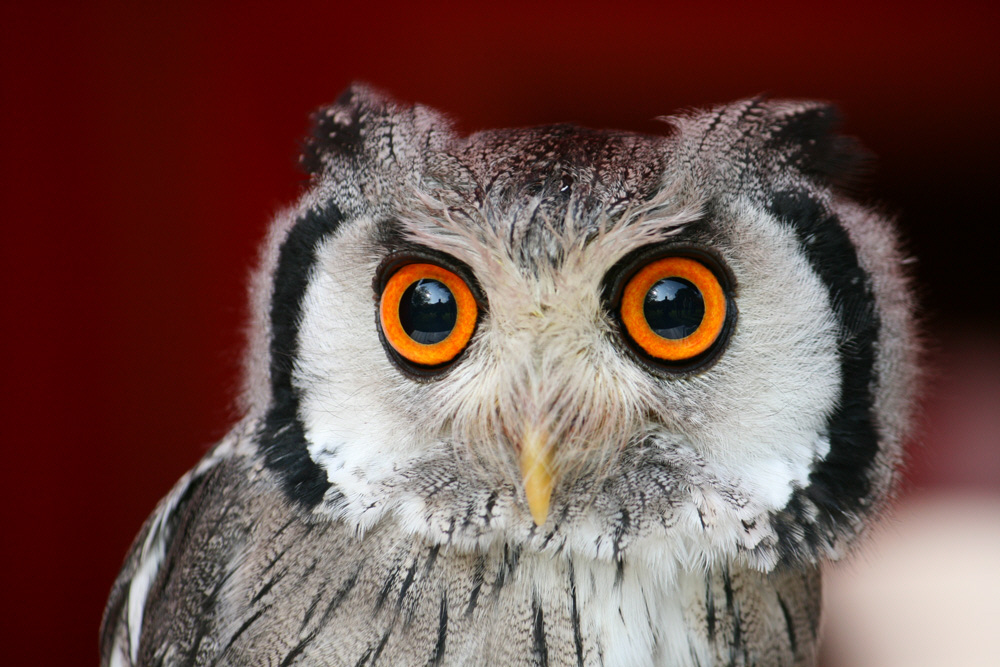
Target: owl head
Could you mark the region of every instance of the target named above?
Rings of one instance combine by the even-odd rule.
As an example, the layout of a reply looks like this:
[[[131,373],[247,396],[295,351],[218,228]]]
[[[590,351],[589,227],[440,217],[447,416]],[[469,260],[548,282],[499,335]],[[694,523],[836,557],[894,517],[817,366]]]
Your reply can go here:
[[[246,406],[266,468],[280,482],[289,501],[320,520],[343,521],[361,533],[381,521],[396,522],[402,531],[462,550],[503,544],[544,552],[573,551],[596,559],[645,558],[664,571],[735,558],[764,571],[782,562],[811,562],[841,555],[891,493],[911,412],[915,349],[911,298],[894,232],[882,215],[848,199],[839,187],[857,163],[858,149],[834,132],[835,113],[825,104],[755,99],[674,118],[662,137],[560,125],[459,135],[444,117],[428,107],[402,105],[361,85],[318,113],[302,159],[312,181],[299,203],[274,223],[255,285],[256,316],[248,360]]]

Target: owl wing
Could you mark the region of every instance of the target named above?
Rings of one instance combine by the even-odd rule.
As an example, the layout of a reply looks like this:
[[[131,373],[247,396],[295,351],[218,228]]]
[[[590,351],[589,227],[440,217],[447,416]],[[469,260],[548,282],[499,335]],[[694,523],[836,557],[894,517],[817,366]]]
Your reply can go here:
[[[145,613],[151,602],[162,594],[164,572],[170,569],[171,560],[178,557],[176,546],[181,542],[177,537],[196,509],[192,509],[221,462],[229,458],[232,443],[223,441],[193,469],[184,475],[161,501],[146,521],[130,547],[122,568],[112,588],[102,621],[100,640],[101,664],[116,667],[129,667],[142,663],[138,658]]]
[[[550,664],[574,664],[596,660],[582,648],[576,615],[570,611],[574,585],[571,564],[558,562],[549,588],[560,592],[545,601],[532,594],[532,578],[520,576],[521,549],[500,545],[483,552],[449,549],[407,533],[393,520],[381,521],[361,536],[343,522],[316,515],[289,501],[269,469],[257,457],[231,456],[206,461],[180,481],[147,522],[131,550],[107,607],[101,641],[102,665],[117,667],[151,665],[365,664],[537,664],[545,655]]]

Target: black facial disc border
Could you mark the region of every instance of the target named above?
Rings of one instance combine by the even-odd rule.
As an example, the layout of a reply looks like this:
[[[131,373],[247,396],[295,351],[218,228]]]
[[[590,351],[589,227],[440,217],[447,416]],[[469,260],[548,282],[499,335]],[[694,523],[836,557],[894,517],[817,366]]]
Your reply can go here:
[[[856,249],[840,219],[805,188],[778,191],[772,195],[766,207],[782,223],[794,231],[810,265],[828,291],[838,324],[837,344],[842,378],[839,398],[826,426],[831,449],[826,457],[814,465],[806,487],[794,490],[786,507],[772,515],[772,524],[779,538],[779,553],[785,562],[818,556],[824,546],[832,547],[839,531],[850,526],[852,517],[864,514],[871,489],[869,474],[879,450],[879,436],[874,414],[874,394],[876,350],[881,324],[876,312],[871,278],[860,265]]]
[[[273,292],[269,314],[271,331],[270,358],[271,403],[257,437],[266,465],[278,474],[285,492],[292,499],[311,509],[320,503],[331,486],[324,470],[309,456],[304,427],[300,413],[301,392],[292,382],[295,361],[299,352],[299,333],[303,301],[311,273],[318,262],[318,249],[336,231],[343,220],[342,212],[333,204],[321,209],[309,211],[296,221],[281,246],[273,282]]]

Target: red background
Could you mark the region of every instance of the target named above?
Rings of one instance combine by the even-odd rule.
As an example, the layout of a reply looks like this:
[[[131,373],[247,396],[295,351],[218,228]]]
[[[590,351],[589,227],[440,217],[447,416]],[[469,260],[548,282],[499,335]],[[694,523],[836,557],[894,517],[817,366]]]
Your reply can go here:
[[[450,112],[464,129],[566,121],[660,132],[655,116],[759,93],[831,99],[843,108],[847,132],[858,135],[880,158],[869,192],[898,214],[919,264],[934,374],[925,404],[926,436],[914,450],[909,493],[938,488],[1000,488],[1000,348],[998,344],[997,185],[1000,10],[996,6],[952,3],[947,10],[910,3],[875,8],[841,3],[836,10],[786,6],[546,4],[370,5],[350,10],[328,1],[283,8],[236,2],[143,7],[102,3],[73,8],[4,3],[0,12],[0,143],[2,338],[2,602],[3,664],[93,664],[104,599],[134,533],[158,499],[231,423],[245,313],[244,283],[271,213],[294,199],[304,184],[294,159],[311,110],[333,99],[352,79],[366,80],[405,100],[424,102]]]

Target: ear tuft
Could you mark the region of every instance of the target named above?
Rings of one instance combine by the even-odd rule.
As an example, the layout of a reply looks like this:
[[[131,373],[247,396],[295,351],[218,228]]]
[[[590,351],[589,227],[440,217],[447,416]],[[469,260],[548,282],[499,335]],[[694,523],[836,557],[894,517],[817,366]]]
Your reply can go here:
[[[300,164],[308,175],[317,175],[322,171],[324,163],[331,157],[355,158],[361,151],[367,118],[372,111],[385,110],[393,106],[393,102],[365,84],[356,83],[349,86],[333,104],[320,109],[311,116],[312,126],[310,134],[305,140],[300,157]]]
[[[820,103],[786,103],[776,102],[779,111],[773,118],[768,144],[785,155],[787,160],[805,174],[838,187],[851,187],[867,172],[872,158],[856,139],[838,133],[841,121],[839,112],[832,105]]]

